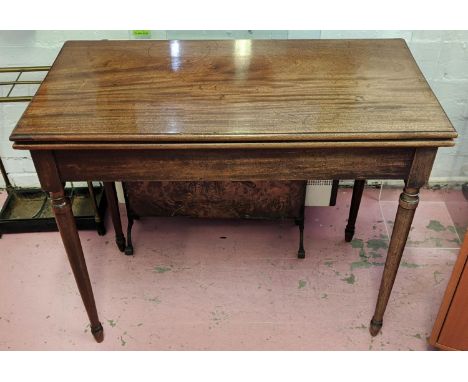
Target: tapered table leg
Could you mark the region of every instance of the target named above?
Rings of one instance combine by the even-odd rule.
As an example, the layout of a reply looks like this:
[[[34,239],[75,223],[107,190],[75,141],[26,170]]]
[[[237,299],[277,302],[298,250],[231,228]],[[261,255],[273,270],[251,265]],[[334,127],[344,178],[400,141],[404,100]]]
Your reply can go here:
[[[97,342],[102,342],[104,337],[103,328],[99,320],[97,312],[93,293],[80,240],[73,215],[71,205],[68,197],[65,197],[63,187],[60,192],[50,192],[52,206],[56,221],[76,282],[84,304],[90,321],[91,331],[94,337]]]
[[[94,187],[92,182],[88,180],[87,185],[88,183],[88,188],[89,194],[94,211],[96,227],[98,234],[101,236],[105,235],[106,232],[103,220],[100,214],[97,200],[96,195],[94,191]]]
[[[353,191],[350,209],[348,222],[345,231],[345,241],[350,242],[354,235],[355,229],[355,225],[358,213],[363,192],[365,184],[365,180],[361,180],[357,179],[354,183]]]
[[[303,259],[305,258],[305,251],[303,241],[304,243],[304,233],[305,211],[305,205],[306,197],[307,185],[307,181],[304,181],[302,191],[303,189],[302,201],[299,218],[296,219],[295,222],[299,227],[299,232],[300,234],[299,241],[298,258]]]
[[[393,286],[399,266],[402,255],[408,236],[416,209],[419,202],[419,188],[405,188],[399,199],[399,205],[396,216],[393,229],[381,282],[379,293],[374,315],[371,321],[369,330],[372,336],[376,336],[382,327],[383,321],[383,317]]]
[[[118,204],[118,201],[114,182],[104,182],[104,187],[108,203],[109,209],[115,232],[115,240],[118,247],[122,253],[125,249],[125,238],[123,233]]]

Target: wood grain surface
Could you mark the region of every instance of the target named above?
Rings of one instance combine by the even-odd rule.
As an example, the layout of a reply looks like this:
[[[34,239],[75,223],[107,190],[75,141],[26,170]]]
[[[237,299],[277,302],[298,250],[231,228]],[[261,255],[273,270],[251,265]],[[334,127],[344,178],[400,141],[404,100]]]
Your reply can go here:
[[[182,41],[70,41],[65,44],[43,83],[9,139],[18,142],[193,142],[257,142],[385,140],[432,139],[450,140],[456,133],[416,64],[404,40],[270,40]]]
[[[238,149],[222,150],[216,149],[182,150],[90,150],[85,147],[83,150],[57,150],[53,153],[62,181],[140,181],[144,180],[173,181],[238,181],[328,179],[405,179],[410,171],[416,150],[411,148],[344,148],[339,150],[333,149],[266,149],[246,150]],[[46,155],[47,151],[32,151],[33,158]]]

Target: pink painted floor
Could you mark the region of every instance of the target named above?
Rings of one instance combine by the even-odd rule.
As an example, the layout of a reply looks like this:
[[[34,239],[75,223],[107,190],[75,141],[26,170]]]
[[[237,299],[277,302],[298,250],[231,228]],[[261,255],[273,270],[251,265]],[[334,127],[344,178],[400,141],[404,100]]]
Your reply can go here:
[[[135,257],[126,257],[117,250],[109,221],[107,235],[101,238],[94,232],[80,232],[101,320],[105,329],[105,341],[101,344],[95,343],[90,334],[86,316],[58,234],[48,233],[5,235],[0,240],[0,349],[31,350],[200,350],[424,350],[429,349],[427,341],[460,245],[459,235],[468,227],[468,205],[459,191],[445,190],[438,191],[424,190],[386,315],[382,332],[374,339],[368,334],[368,325],[375,304],[386,251],[396,209],[398,191],[386,190],[380,196],[380,190],[368,188],[364,193],[354,242],[344,242],[344,232],[351,194],[351,189],[340,189],[336,207],[307,207],[305,240],[306,260],[296,260],[298,230],[291,222],[222,221],[156,218],[138,220],[134,227]]]

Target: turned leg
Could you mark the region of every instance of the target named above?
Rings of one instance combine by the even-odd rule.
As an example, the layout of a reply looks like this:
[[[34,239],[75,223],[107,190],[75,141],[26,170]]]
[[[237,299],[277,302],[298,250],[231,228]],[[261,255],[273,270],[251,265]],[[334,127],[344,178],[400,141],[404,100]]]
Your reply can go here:
[[[52,206],[56,221],[76,282],[84,304],[90,321],[91,331],[94,337],[97,342],[102,342],[104,337],[103,328],[99,320],[92,289],[78,233],[69,198],[65,197],[63,187],[60,192],[50,192]]]
[[[123,252],[125,248],[125,238],[122,230],[122,226],[121,222],[119,209],[117,196],[114,182],[104,182],[104,187],[108,204],[109,209],[115,232],[115,240],[118,247],[121,252]]]
[[[345,231],[345,241],[350,242],[354,235],[355,229],[355,225],[358,213],[363,192],[365,184],[365,180],[356,179],[354,183],[353,191],[350,209],[348,222]]]
[[[402,255],[410,230],[416,208],[419,202],[419,188],[412,188],[406,187],[400,196],[399,205],[396,216],[393,229],[381,282],[378,298],[374,314],[369,329],[372,336],[376,336],[382,327],[383,321],[383,317],[392,289],[399,266]]]

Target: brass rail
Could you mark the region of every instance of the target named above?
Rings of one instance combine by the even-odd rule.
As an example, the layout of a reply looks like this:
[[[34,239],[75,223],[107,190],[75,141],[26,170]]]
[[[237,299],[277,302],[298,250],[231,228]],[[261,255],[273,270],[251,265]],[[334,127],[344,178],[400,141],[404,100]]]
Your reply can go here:
[[[6,97],[0,97],[0,103],[19,102],[28,102],[32,100],[34,96],[10,96],[13,90],[16,85],[26,85],[41,84],[42,80],[20,80],[21,74],[28,72],[48,72],[51,67],[49,66],[34,66],[30,67],[6,67],[0,68],[0,73],[18,73],[15,79],[10,81],[0,81],[0,86],[11,86],[7,93]],[[99,234],[104,234],[105,230],[103,223],[103,218],[100,214],[99,207],[97,202],[96,195],[92,182],[87,181],[89,195],[94,212],[94,218],[96,225]],[[8,175],[0,155],[0,172],[5,182],[7,193],[9,195],[14,194],[21,195],[21,191],[17,191],[12,185],[8,177]],[[42,204],[33,216],[28,216],[23,218],[25,226],[36,219],[40,220],[42,213],[47,205],[48,197],[45,192]],[[72,182],[72,187],[71,196],[73,195],[74,189]],[[7,199],[6,205],[9,199]]]
[[[18,73],[16,79],[12,81],[0,81],[0,86],[11,86],[6,97],[0,97],[0,103],[5,102],[28,102],[32,100],[33,96],[10,96],[16,85],[22,85],[41,84],[42,81],[37,80],[20,80],[21,74],[28,72],[41,72],[50,70],[50,66],[33,66],[31,67],[8,67],[0,68],[0,73]]]
[[[0,103],[5,102],[27,102],[31,101],[33,97],[31,96],[16,96],[12,97],[9,96],[5,97],[0,97]]]
[[[33,84],[40,84],[43,82],[39,80],[31,80],[25,81],[21,80],[23,81],[0,81],[0,85],[16,85]]]
[[[29,67],[8,67],[0,68],[0,73],[20,72],[30,72],[45,71],[49,71],[51,67],[49,66],[33,66]]]

